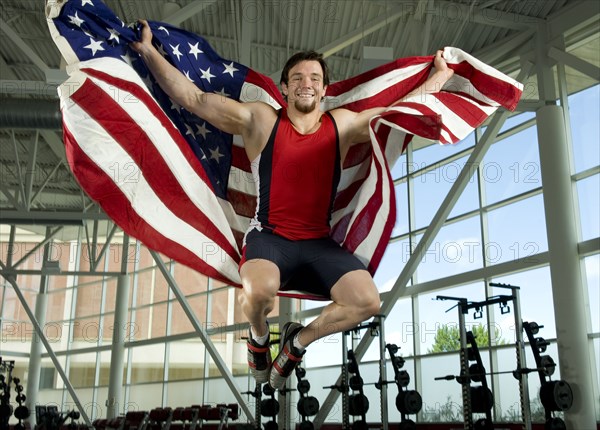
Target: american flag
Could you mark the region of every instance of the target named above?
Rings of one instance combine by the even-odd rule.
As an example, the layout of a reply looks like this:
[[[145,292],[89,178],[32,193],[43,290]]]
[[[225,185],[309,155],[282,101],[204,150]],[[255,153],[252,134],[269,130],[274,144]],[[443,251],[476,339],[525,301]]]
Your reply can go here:
[[[51,34],[68,65],[69,78],[59,89],[63,122],[63,133],[69,165],[81,186],[126,233],[140,240],[147,246],[207,275],[235,286],[240,286],[238,268],[242,239],[256,206],[256,190],[241,138],[223,132],[177,105],[162,91],[129,43],[138,39],[138,25],[127,25],[99,0],[48,0],[46,11]],[[343,162],[342,176],[337,192],[331,224],[331,236],[365,263],[371,273],[375,272],[388,242],[395,220],[394,190],[390,170],[414,135],[442,143],[454,143],[465,137],[500,106],[514,110],[522,91],[522,85],[456,48],[444,48],[444,58],[455,74],[439,93],[404,97],[426,80],[433,66],[433,56],[400,59],[355,77],[330,85],[322,107],[326,110],[342,107],[356,111],[379,106],[391,106],[387,111],[371,120],[371,141],[353,146]],[[271,79],[240,64],[220,57],[203,38],[164,23],[149,22],[156,48],[191,81],[205,92],[212,92],[244,102],[260,100],[278,109],[286,105]],[[279,294],[287,296],[320,299],[302,291],[302,287],[292,280]]]

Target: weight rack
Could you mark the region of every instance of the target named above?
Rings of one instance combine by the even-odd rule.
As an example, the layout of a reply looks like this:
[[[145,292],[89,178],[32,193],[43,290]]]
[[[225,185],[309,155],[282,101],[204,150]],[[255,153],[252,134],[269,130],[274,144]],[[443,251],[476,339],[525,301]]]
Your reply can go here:
[[[457,301],[456,305],[447,310],[447,312],[457,306],[458,313],[460,340],[460,355],[461,369],[460,374],[462,390],[464,430],[475,430],[471,409],[472,402],[469,382],[471,378],[469,366],[469,362],[465,316],[471,309],[475,309],[474,319],[481,318],[483,313],[482,309],[491,305],[500,304],[501,315],[510,312],[509,302],[513,302],[516,339],[515,345],[516,351],[517,370],[513,374],[518,381],[522,416],[524,425],[526,430],[532,429],[528,383],[526,371],[525,352],[525,344],[523,338],[523,333],[519,291],[521,287],[498,283],[489,283],[489,286],[511,290],[511,294],[493,296],[484,301],[476,302],[469,301],[465,298],[461,298],[446,296],[437,296],[435,300],[450,300]]]

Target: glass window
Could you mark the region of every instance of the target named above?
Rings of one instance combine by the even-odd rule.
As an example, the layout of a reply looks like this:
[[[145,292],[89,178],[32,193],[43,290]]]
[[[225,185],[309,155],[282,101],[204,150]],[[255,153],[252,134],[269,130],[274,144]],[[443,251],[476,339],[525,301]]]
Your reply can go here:
[[[203,404],[199,400],[202,396],[204,381],[200,380],[194,380],[196,381],[180,382],[170,382],[166,384],[167,396],[167,405],[173,408],[190,406],[193,404]]]
[[[475,145],[475,133],[473,132],[455,145],[448,145],[430,144],[413,152],[413,171],[433,164],[441,160],[454,155]]]
[[[413,321],[411,297],[399,299],[394,305],[393,309],[385,320],[385,338],[387,343],[394,344],[399,347],[397,356],[410,356],[414,354],[414,341],[419,339],[418,327]]]
[[[489,241],[484,246],[485,256],[487,264],[491,265],[507,261],[525,259],[533,263],[537,262],[535,255],[548,250],[543,201],[541,194],[494,210],[488,213],[488,223]]]
[[[422,228],[427,226],[431,221],[459,175],[462,169],[465,168],[467,157],[462,158],[443,165],[437,164],[434,169],[413,178],[415,224],[416,228]],[[478,205],[477,182],[475,169],[471,169],[473,172],[468,182],[466,187],[451,211],[450,217],[476,209]]]
[[[131,369],[131,384],[150,382],[163,381],[164,377],[165,344],[152,345],[137,347],[133,348],[132,352]],[[156,399],[160,399],[161,396],[156,397],[154,406],[156,406]],[[132,394],[130,399],[136,399]]]
[[[539,187],[541,186],[541,176],[539,156],[537,141],[536,127],[531,127],[492,145],[487,152],[481,165],[481,175],[485,191],[485,204],[491,204]]]
[[[590,256],[584,259],[585,274],[588,288],[588,301],[591,319],[591,328],[592,332],[596,333],[600,332],[600,254],[595,254],[597,255]],[[600,338],[596,338],[596,343],[600,342]],[[600,356],[596,356],[596,360],[600,360]]]
[[[397,180],[395,179],[401,178],[407,175],[407,157],[405,152],[396,162],[392,167],[391,165],[391,169],[390,171],[392,179]]]
[[[334,334],[323,337],[310,345],[309,353],[306,354],[303,359],[303,365],[307,368],[336,365],[341,365],[343,352],[342,345],[342,333],[336,333]],[[303,324],[308,325],[314,318],[304,320]]]
[[[458,300],[436,300],[437,295],[458,298],[464,298],[470,301],[480,301],[485,300],[485,293],[482,282],[462,286],[419,295],[418,302],[420,319],[418,328],[421,353],[448,352],[457,351],[460,347],[460,331],[457,305]],[[473,309],[465,317],[465,330],[472,330],[474,326],[484,325],[486,329],[486,310],[484,309],[480,318],[476,318]]]
[[[145,410],[149,411],[157,407],[162,405],[163,387],[162,383],[158,384],[147,384],[133,385],[129,387],[129,391],[130,407],[135,403],[135,410]]]
[[[471,217],[471,218],[444,226],[435,238],[427,251],[417,269],[418,281],[420,283],[477,269],[483,267],[482,244],[480,230],[479,217]]]
[[[99,314],[102,300],[102,281],[97,281],[77,288],[77,302],[75,312],[76,317],[85,317]]]
[[[454,380],[450,381],[442,380],[437,381],[433,379],[440,376],[453,375],[460,373],[460,361],[459,354],[450,354],[441,356],[425,357],[421,360],[421,368],[423,387],[419,390],[423,400],[422,416],[424,422],[463,422],[463,414],[461,385]]]
[[[588,89],[569,96],[569,112],[570,116],[575,168],[575,172],[580,172],[596,166],[600,163],[600,147],[597,142],[600,142],[600,125],[598,119],[600,116],[600,85],[596,85]]]
[[[556,337],[554,310],[551,279],[549,266],[545,266],[537,269],[496,277],[492,281],[521,287],[519,292],[522,320],[530,322],[534,321],[545,327],[540,332],[540,336],[547,338],[551,338]],[[502,337],[510,340],[514,339],[514,318],[512,312],[503,316],[497,316],[496,323],[501,331]],[[494,289],[494,294],[504,294],[501,289]]]
[[[204,365],[205,347],[199,339],[189,339],[191,340],[171,342],[169,345],[169,367],[168,380],[172,381],[177,380],[202,379],[204,376]]]
[[[519,113],[511,115],[504,123],[500,130],[499,134],[500,134],[525,122],[536,117],[534,112],[522,112],[524,113]]]
[[[385,251],[379,266],[374,276],[374,281],[379,291],[382,292],[390,291],[401,272],[404,266],[410,258],[411,252],[408,238],[393,242],[388,245]]]
[[[409,211],[408,195],[408,191],[407,183],[403,182],[395,186],[396,210],[396,220],[395,225],[392,232],[392,237],[407,233],[409,229],[408,217]]]
[[[577,181],[577,189],[579,201],[579,205],[581,229],[581,240],[587,240],[597,238],[600,234],[600,175],[595,175],[590,177]]]
[[[86,353],[82,354],[72,354],[69,356],[70,360],[69,369],[69,379],[72,385],[77,388],[86,387],[92,387],[96,385],[96,353]]]

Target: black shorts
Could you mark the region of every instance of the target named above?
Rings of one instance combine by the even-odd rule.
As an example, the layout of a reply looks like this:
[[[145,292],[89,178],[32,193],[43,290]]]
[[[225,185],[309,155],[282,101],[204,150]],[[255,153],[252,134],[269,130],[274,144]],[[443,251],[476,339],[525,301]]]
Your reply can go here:
[[[354,270],[366,270],[365,266],[352,254],[330,238],[312,239],[293,241],[265,230],[261,231],[254,229],[246,235],[246,244],[244,248],[242,264],[246,261],[254,259],[266,259],[276,264],[280,271],[281,290],[296,289],[326,297],[330,297],[330,290],[343,275]]]

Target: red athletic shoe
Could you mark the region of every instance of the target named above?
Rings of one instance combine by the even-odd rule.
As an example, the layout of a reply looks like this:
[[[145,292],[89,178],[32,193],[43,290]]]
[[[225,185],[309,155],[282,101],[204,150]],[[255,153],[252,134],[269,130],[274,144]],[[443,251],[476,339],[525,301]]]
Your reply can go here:
[[[269,338],[264,346],[260,345],[252,339],[252,334],[249,330],[249,335],[247,343],[247,355],[250,372],[254,377],[257,383],[266,383],[269,379],[269,373],[272,361],[269,344]]]
[[[301,352],[293,346],[293,340],[295,336],[303,327],[300,323],[289,322],[285,324],[281,333],[279,352],[273,363],[269,376],[269,383],[271,387],[278,390],[284,387],[287,379],[301,361],[305,351]]]

